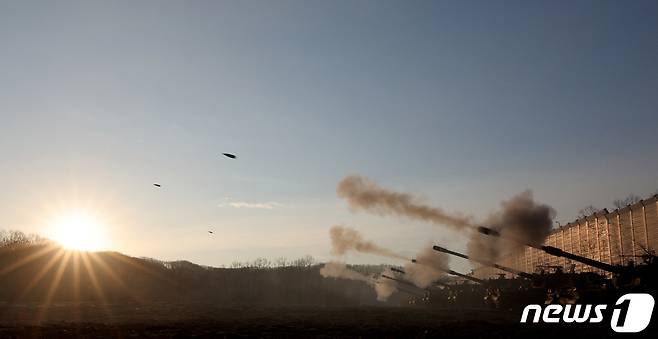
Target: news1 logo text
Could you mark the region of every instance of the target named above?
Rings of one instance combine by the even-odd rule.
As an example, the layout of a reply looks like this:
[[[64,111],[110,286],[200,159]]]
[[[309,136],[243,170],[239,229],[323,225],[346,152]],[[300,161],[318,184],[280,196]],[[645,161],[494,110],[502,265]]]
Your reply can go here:
[[[603,304],[596,305],[588,304],[570,304],[564,305],[554,304],[546,305],[530,304],[524,308],[520,322],[525,324],[532,313],[531,323],[537,323],[541,322],[548,323],[599,323],[605,320],[606,315],[610,316],[610,311],[606,312],[609,305]],[[618,299],[612,309],[610,320],[611,329],[616,332],[625,333],[635,333],[643,331],[650,323],[655,302],[652,295],[643,293],[630,293],[622,296]]]

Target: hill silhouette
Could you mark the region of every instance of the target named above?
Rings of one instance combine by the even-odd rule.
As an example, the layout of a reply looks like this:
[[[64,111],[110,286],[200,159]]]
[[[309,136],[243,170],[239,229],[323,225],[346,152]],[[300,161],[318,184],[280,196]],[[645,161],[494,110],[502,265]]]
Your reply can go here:
[[[0,244],[0,303],[10,304],[33,303],[48,305],[60,303],[82,303],[89,302],[109,304],[132,303],[145,303],[210,304],[231,307],[241,305],[267,306],[306,305],[346,306],[353,305],[378,304],[373,289],[362,282],[324,278],[318,273],[321,265],[315,264],[309,258],[293,261],[283,266],[271,267],[268,261],[262,259],[252,265],[235,265],[231,268],[219,268],[203,266],[186,261],[165,262],[153,259],[132,257],[116,252],[81,252],[67,250],[43,238],[23,235],[19,232],[3,232]],[[374,272],[382,269],[378,266],[363,266],[356,269]]]

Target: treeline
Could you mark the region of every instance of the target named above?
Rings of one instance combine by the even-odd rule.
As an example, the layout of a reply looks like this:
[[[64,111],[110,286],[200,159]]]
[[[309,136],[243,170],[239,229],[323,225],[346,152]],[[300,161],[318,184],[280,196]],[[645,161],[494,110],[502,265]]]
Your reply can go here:
[[[627,206],[632,205],[643,199],[634,193],[629,193],[625,198],[615,199],[612,205],[617,209],[622,209]],[[593,214],[603,209],[596,207],[592,205],[588,205],[578,211],[577,218],[583,218]],[[658,195],[658,190],[657,190],[647,198]]]
[[[49,244],[52,243],[49,239],[40,236],[36,234],[26,234],[20,231],[10,230],[0,230],[0,248],[4,249],[8,249],[20,247]]]
[[[286,267],[308,267],[312,266],[316,264],[316,260],[310,255],[305,256],[294,260],[289,260],[284,257],[279,257],[272,261],[266,258],[262,257],[257,258],[251,262],[243,262],[235,261],[229,266],[232,268],[249,268],[264,269]]]
[[[273,306],[292,305],[345,305],[378,304],[373,288],[362,282],[321,277],[319,271],[322,265],[309,256],[293,260],[270,260],[259,258],[251,262],[232,265],[228,268],[218,268],[199,265],[186,261],[169,262],[146,258],[134,258],[115,252],[101,252],[84,255],[63,251],[53,243],[37,236],[29,236],[16,232],[2,232],[0,240],[0,302],[101,302],[113,303],[136,302],[169,302],[195,304]],[[383,270],[383,266],[366,266],[351,267],[367,274],[375,274]],[[402,299],[393,298],[390,303],[399,303]]]

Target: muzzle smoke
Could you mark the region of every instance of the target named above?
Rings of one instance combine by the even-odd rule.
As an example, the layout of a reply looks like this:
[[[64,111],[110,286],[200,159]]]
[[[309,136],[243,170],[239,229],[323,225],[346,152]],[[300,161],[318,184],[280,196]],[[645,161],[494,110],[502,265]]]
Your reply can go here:
[[[501,210],[487,218],[485,225],[501,233],[501,237],[492,237],[476,232],[472,232],[468,247],[469,255],[475,258],[486,259],[495,262],[524,248],[522,244],[540,245],[550,233],[555,215],[555,210],[550,206],[535,202],[531,191],[525,191],[501,203]]]
[[[424,288],[428,287],[433,281],[444,275],[443,271],[436,268],[448,268],[448,258],[447,254],[434,251],[430,245],[421,251],[416,257],[417,263],[412,263],[410,258],[406,257],[363,238],[360,232],[352,228],[341,226],[333,226],[330,230],[330,234],[332,246],[332,254],[337,255],[344,255],[349,251],[353,251],[378,255],[405,261],[405,269],[407,276],[417,287]]]
[[[374,287],[374,289],[377,295],[377,299],[381,301],[385,301],[397,290],[396,285],[386,281],[376,281],[372,278],[361,273],[348,268],[345,263],[339,262],[328,262],[320,269],[320,273],[323,277],[328,278],[344,279],[362,281]]]
[[[419,252],[416,257],[416,263],[409,262],[404,265],[404,269],[407,277],[418,287],[424,289],[430,286],[434,282],[446,274],[445,271],[448,267],[449,258],[447,254],[439,252],[433,250],[431,245]],[[436,269],[441,267],[443,270]]]
[[[541,244],[550,232],[555,212],[550,206],[538,203],[534,201],[531,191],[525,191],[501,204],[501,210],[487,218],[483,224],[500,232],[501,237],[497,238],[484,235],[473,231],[476,224],[470,218],[458,213],[447,213],[441,209],[420,203],[418,199],[407,193],[402,193],[381,187],[376,182],[357,175],[351,175],[338,182],[337,193],[339,197],[346,199],[351,209],[357,211],[361,210],[381,215],[398,215],[435,224],[450,226],[455,229],[471,232],[468,247],[469,255],[475,258],[496,262],[503,257],[521,249],[524,244]]]
[[[377,295],[377,300],[382,301],[386,301],[393,293],[397,291],[397,287],[396,282],[384,279],[380,279],[375,283],[374,288]]]
[[[375,182],[366,178],[356,175],[351,175],[340,181],[337,187],[337,192],[338,196],[347,200],[350,208],[357,211],[363,210],[375,213],[381,215],[400,215],[437,224],[452,226],[456,228],[461,228],[472,226],[470,218],[457,214],[453,214],[447,213],[438,208],[428,206],[418,202],[418,200],[409,194],[392,191],[381,187]]]
[[[372,283],[372,279],[369,277],[356,271],[347,268],[346,264],[341,262],[329,262],[324,265],[320,270],[320,274],[324,277],[340,278],[345,279],[363,281],[368,283]]]
[[[355,229],[341,226],[333,226],[330,230],[330,235],[333,255],[343,255],[351,250],[363,253],[368,253],[403,260],[409,260],[409,259],[390,250],[377,245],[370,241],[364,240],[361,234],[357,231]]]

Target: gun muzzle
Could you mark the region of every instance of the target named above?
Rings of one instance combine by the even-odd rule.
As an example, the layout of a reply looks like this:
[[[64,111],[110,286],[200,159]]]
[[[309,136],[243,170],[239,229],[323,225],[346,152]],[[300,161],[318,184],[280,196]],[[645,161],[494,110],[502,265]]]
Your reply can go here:
[[[406,274],[404,270],[394,267],[391,267],[390,269],[391,271],[399,273],[404,275],[405,274]]]
[[[482,233],[483,234],[498,237],[500,237],[500,232],[496,230],[486,227],[482,226],[478,226],[477,228],[478,232]]]

